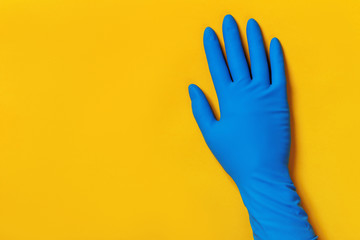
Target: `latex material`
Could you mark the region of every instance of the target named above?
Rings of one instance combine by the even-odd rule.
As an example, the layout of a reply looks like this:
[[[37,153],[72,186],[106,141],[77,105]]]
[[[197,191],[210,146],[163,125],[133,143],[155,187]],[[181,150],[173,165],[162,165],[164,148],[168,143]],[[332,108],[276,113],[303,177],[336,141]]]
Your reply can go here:
[[[272,39],[270,46],[270,66],[268,62],[260,28],[255,20],[249,19],[247,26],[247,36],[249,48],[251,67],[251,74],[243,50],[238,28],[236,23],[232,16],[228,15],[223,20],[223,33],[227,58],[226,62],[217,37],[214,31],[209,27],[204,30],[204,46],[210,71],[219,101],[221,120],[216,120],[209,104],[203,92],[195,85],[189,85],[189,92],[192,103],[193,114],[208,146],[225,170],[235,181],[240,191],[244,203],[248,210],[250,221],[253,231],[254,239],[273,239],[279,240],[300,239],[318,239],[308,221],[308,216],[300,205],[300,200],[289,174],[288,167],[290,144],[290,127],[283,53],[280,43],[276,38]],[[269,69],[271,65],[271,76]]]

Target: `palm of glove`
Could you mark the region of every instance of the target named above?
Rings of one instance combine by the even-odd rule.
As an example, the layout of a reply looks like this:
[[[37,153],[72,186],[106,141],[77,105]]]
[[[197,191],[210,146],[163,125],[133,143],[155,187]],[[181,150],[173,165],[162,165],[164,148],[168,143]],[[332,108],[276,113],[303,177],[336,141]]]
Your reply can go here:
[[[213,153],[223,167],[233,178],[242,179],[250,174],[260,174],[270,170],[280,172],[287,168],[290,143],[289,112],[286,97],[281,88],[260,88],[249,83],[246,87],[234,84],[236,86],[229,86],[223,91],[227,96],[225,101],[227,105],[221,108],[221,119],[214,122],[203,134],[206,142]]]

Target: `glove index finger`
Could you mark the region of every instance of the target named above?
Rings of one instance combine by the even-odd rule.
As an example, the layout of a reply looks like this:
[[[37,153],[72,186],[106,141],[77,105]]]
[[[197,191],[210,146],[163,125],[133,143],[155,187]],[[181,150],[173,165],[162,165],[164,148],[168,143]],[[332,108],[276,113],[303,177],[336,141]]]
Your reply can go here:
[[[232,82],[231,78],[224,56],[218,39],[215,32],[209,27],[207,27],[204,32],[203,43],[204,41],[204,47],[208,63],[209,68],[213,81],[218,97],[221,98],[223,88],[228,85]]]

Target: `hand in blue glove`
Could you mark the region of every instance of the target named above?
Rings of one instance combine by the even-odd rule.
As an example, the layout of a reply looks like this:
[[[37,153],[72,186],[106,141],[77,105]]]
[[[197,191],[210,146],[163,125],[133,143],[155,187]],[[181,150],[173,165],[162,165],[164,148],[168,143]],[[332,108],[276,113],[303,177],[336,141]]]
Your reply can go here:
[[[223,20],[223,31],[227,60],[226,64],[217,36],[211,28],[206,28],[204,34],[204,46],[210,71],[219,101],[220,113],[220,120],[216,120],[212,110],[203,92],[195,85],[189,85],[189,92],[192,103],[193,113],[205,140],[209,148],[228,174],[232,177],[239,189],[244,203],[248,210],[254,238],[259,239],[289,240],[294,239],[304,240],[317,239],[308,221],[306,212],[299,206],[300,200],[289,174],[288,167],[290,144],[290,127],[283,53],[279,40],[275,38],[270,43],[270,66],[268,62],[260,28],[255,20],[249,19],[247,26],[247,35],[251,64],[251,74],[244,54],[237,24],[232,16],[228,15]]]

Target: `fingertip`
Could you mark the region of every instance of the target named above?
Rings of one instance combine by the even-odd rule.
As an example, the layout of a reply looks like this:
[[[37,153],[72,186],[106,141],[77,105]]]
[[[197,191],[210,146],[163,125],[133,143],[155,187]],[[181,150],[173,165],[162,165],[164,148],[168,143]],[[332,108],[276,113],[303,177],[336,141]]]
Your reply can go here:
[[[211,40],[215,40],[216,38],[216,34],[212,28],[210,27],[206,27],[204,31],[204,35],[203,38],[204,42]]]
[[[236,21],[233,16],[228,14],[228,15],[225,16],[223,22],[222,28],[223,30],[224,35],[225,33],[230,31],[231,32],[238,29],[238,27]]]
[[[190,84],[188,87],[188,89],[192,89],[196,87],[198,87],[194,84]]]
[[[211,27],[206,27],[204,31],[204,33],[205,35],[210,33],[214,31],[213,30]]]
[[[247,26],[256,25],[258,25],[257,21],[253,18],[250,18],[247,23]]]
[[[224,16],[224,20],[228,19],[229,20],[234,20],[234,18],[231,14],[227,14]]]
[[[223,22],[223,27],[226,26],[230,25],[230,26],[234,24],[235,22],[235,20],[233,16],[229,14],[228,14],[224,17]]]
[[[255,19],[252,18],[248,20],[246,28],[247,33],[252,32],[257,32],[258,29],[260,29],[259,25]]]
[[[275,37],[271,39],[270,46],[270,54],[275,52],[281,53],[282,51],[281,43],[280,42],[278,38]]]
[[[272,46],[277,46],[275,47],[280,46],[281,46],[281,44],[278,38],[274,37],[273,39],[272,37],[270,44],[270,49],[271,47]]]
[[[194,84],[190,84],[188,87],[189,94],[190,98],[192,101],[196,99],[197,94],[196,92],[198,87]]]
[[[279,39],[276,37],[275,37],[271,39],[271,43],[276,44],[274,43],[279,44],[280,43]]]

